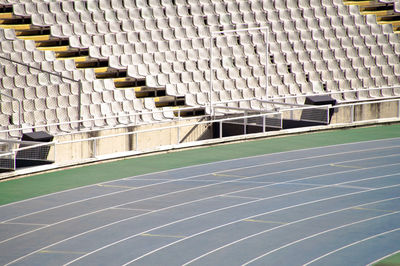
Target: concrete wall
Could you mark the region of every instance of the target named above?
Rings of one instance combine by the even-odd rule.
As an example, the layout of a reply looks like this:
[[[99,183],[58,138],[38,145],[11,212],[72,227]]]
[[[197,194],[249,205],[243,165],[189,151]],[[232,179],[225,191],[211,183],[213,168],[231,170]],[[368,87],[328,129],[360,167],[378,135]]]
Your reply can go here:
[[[60,162],[77,161],[84,159],[90,158],[93,152],[91,142],[84,142],[68,143],[66,144],[56,145],[56,151],[55,158],[56,162]],[[73,141],[90,138],[92,134],[88,133],[80,133],[78,134],[56,136],[55,139],[58,142],[64,142]]]
[[[398,108],[398,102],[385,102],[381,103],[374,103],[363,105],[356,106],[354,112],[355,117],[355,121],[360,121],[376,119],[384,118],[388,118],[397,116]]]
[[[101,137],[119,134],[121,136],[117,136],[95,140],[72,143],[61,144],[56,146],[56,156],[55,161],[58,163],[66,163],[82,161],[100,156],[104,156],[132,151],[142,152],[153,151],[179,144],[211,139],[213,136],[212,127],[210,123],[200,124],[201,119],[193,119],[182,121],[173,121],[168,123],[143,125],[124,128],[119,128],[100,130],[92,132],[84,132],[76,134],[57,136],[54,138],[59,142],[73,141],[97,137]],[[399,102],[384,102],[382,103],[372,103],[364,105],[355,106],[353,119],[352,116],[352,107],[343,107],[337,106],[331,120],[331,124],[336,124],[351,123],[351,121],[373,120],[380,118],[391,118],[398,117]],[[135,134],[126,134],[135,131],[141,131],[164,127],[176,126],[180,124],[179,133],[177,128],[161,129],[149,132],[143,132]],[[301,115],[301,111],[294,111],[292,117],[289,112],[284,112],[284,118],[290,118],[299,119]],[[186,124],[196,124],[186,126]],[[50,150],[51,155],[53,150]]]
[[[197,124],[201,119],[191,119],[193,120],[175,121],[169,123],[157,124],[152,124],[122,128],[107,129],[90,132],[85,132],[67,135],[56,136],[55,140],[60,143],[67,142],[73,143],[58,144],[56,147],[56,163],[62,163],[78,161],[92,158],[96,156],[104,156],[117,153],[122,153],[132,151],[138,151],[142,152],[147,151],[156,150],[161,146],[167,146],[207,139],[212,138],[211,127],[207,124]],[[136,131],[144,131],[164,127],[176,126],[180,124],[180,128],[171,128],[133,134],[127,134]],[[71,142],[74,141],[106,136],[111,136],[113,137],[77,142]],[[196,124],[190,125],[184,126],[187,124]]]
[[[356,121],[362,121],[379,119],[386,118],[393,118],[398,117],[399,107],[399,101],[391,101],[393,102],[388,102],[374,103],[372,102],[368,104],[359,105],[355,105],[353,111],[351,106],[340,107],[340,105],[336,107],[330,124],[346,123],[350,123]]]
[[[338,108],[334,108],[334,112],[332,117],[331,120],[331,124],[348,123],[352,122],[351,121],[351,107],[342,107]]]

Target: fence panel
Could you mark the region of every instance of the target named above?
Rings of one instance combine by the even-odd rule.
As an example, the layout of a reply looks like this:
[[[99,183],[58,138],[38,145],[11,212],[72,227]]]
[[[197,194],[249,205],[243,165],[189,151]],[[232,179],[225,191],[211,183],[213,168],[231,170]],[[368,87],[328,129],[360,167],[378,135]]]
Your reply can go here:
[[[3,171],[7,171],[14,170],[16,169],[15,154],[16,153],[8,152],[4,152],[0,153],[0,173]]]

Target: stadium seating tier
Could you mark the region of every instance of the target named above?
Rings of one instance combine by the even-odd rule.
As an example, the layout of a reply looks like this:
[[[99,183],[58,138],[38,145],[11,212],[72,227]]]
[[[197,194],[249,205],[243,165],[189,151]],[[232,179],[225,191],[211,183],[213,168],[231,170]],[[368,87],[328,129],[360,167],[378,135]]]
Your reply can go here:
[[[396,8],[398,1],[286,0],[279,1],[265,0],[214,0],[61,0],[49,1],[1,0],[0,55],[46,71],[42,71],[2,60],[0,91],[21,101],[23,110],[22,121],[18,121],[18,106],[14,100],[2,96],[0,108],[2,127],[11,127],[21,124],[33,126],[77,120],[79,100],[77,96],[81,87],[81,115],[85,120],[106,116],[110,118],[85,122],[84,128],[113,127],[119,124],[162,121],[174,118],[171,106],[190,106],[205,105],[213,102],[246,99],[269,99],[275,97],[298,96],[296,103],[303,103],[305,95],[344,91],[355,91],[344,95],[332,94],[340,102],[397,96],[400,90],[387,88],[382,94],[361,91],[369,88],[399,85],[400,66],[399,61],[400,46]],[[74,125],[47,127],[52,133],[69,132],[75,129]],[[130,115],[160,109],[161,113],[136,117]],[[251,101],[249,106],[256,109],[262,107]],[[259,28],[253,30],[231,31],[248,28]]]

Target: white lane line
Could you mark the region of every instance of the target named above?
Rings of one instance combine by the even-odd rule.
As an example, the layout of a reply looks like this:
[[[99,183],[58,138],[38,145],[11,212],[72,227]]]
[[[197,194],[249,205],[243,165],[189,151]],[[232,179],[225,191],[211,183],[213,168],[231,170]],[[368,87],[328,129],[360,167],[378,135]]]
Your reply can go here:
[[[65,251],[49,250],[43,250],[39,253],[46,254],[58,254],[75,255],[80,255],[85,254],[84,252],[70,251]]]
[[[394,200],[400,199],[400,197],[394,197],[390,198],[367,203],[348,207],[341,209],[320,214],[293,221],[276,227],[259,232],[242,238],[229,243],[212,250],[197,257],[183,264],[185,266],[186,266],[192,263],[221,250],[238,243],[256,236],[270,232],[281,228],[299,223],[310,220],[320,217],[352,209],[356,207],[360,207],[384,202]],[[367,191],[361,191],[359,192],[355,192],[355,194],[363,193]],[[265,214],[260,214],[263,215]]]
[[[100,187],[112,188],[116,188],[131,189],[135,189],[139,187],[126,186],[116,185],[115,185],[99,184],[96,185]]]
[[[129,220],[156,212],[161,211],[165,209],[169,209],[170,207],[162,209],[125,219],[108,224],[76,235],[57,242],[23,256],[14,261],[17,261],[31,255],[40,250],[46,248],[50,247],[63,242],[85,234],[122,222]],[[302,180],[309,179],[317,177],[330,175],[333,173],[324,174],[298,179],[296,180]],[[39,229],[33,230],[29,232],[21,234],[17,236],[10,238],[8,241],[27,234],[32,232],[39,231]],[[206,198],[193,201],[194,202],[200,201],[217,197],[224,194],[230,194],[228,193],[223,193],[218,195]],[[360,169],[351,169],[353,170],[348,170],[336,173],[336,174],[341,173],[346,173],[360,171]],[[76,217],[61,221],[49,226],[53,226],[80,217]],[[253,187],[255,188],[250,188],[232,192],[230,193],[236,193],[258,188],[260,187]],[[136,202],[161,197],[166,195],[160,195],[156,196],[146,199],[136,201]],[[382,166],[371,167],[371,169],[382,168],[380,167],[385,167],[388,165],[380,165]],[[387,175],[379,177],[373,177],[374,179],[389,176],[398,175],[394,174],[392,175]],[[188,203],[181,203],[174,206],[182,206]],[[129,202],[119,205],[113,207],[123,206],[129,203]],[[285,181],[280,183],[292,182],[293,180]],[[313,189],[302,190],[305,191],[312,190],[318,188],[311,188]],[[174,194],[179,192],[172,192],[166,194]],[[265,185],[262,187],[272,186],[272,185]],[[81,215],[81,217],[87,216],[87,214]],[[292,192],[288,194],[293,194],[297,192]],[[155,230],[154,228],[148,231]],[[330,184],[326,187],[331,186]],[[355,181],[360,181],[359,179]],[[220,183],[225,183],[224,181]],[[191,190],[190,188],[186,190]],[[205,187],[210,185],[206,185]],[[130,202],[131,203],[135,203],[134,202]],[[243,204],[239,204],[239,206]],[[146,233],[147,232],[141,232]],[[372,178],[367,178],[370,179]],[[351,182],[353,181],[348,181]],[[7,241],[2,241],[5,242]]]
[[[157,183],[129,189],[96,196],[67,203],[41,210],[25,214],[20,216],[5,220],[0,223],[8,222],[32,215],[59,208],[91,200],[105,197],[126,192],[165,184],[176,182],[173,180],[169,180],[167,181]],[[243,180],[257,177],[270,175],[280,173],[298,171],[298,170],[314,168],[327,165],[328,163],[318,165],[300,168],[296,168],[282,171],[267,173],[269,174],[263,174],[242,178]],[[314,156],[303,158],[292,159],[283,161],[267,163],[261,165],[270,165],[302,160],[306,160],[314,158],[318,158],[332,155],[322,155],[320,156]],[[352,160],[341,161],[336,163],[344,163],[374,159],[400,156],[397,154],[391,154],[393,155],[377,156],[371,157]],[[382,147],[378,148],[361,150],[346,152],[332,154],[333,156],[345,154],[350,153],[356,153],[366,151],[385,149]],[[210,173],[205,174],[201,174],[180,179],[177,180],[189,180],[197,177],[210,175]],[[239,170],[246,169],[249,167],[238,167],[231,170]],[[98,186],[99,184],[93,185]]]
[[[92,197],[86,198],[79,200],[70,202],[33,212],[27,213],[26,214],[11,218],[0,222],[6,222],[18,219],[32,215],[59,208],[91,200],[110,196],[126,192],[133,190],[145,188],[169,183],[191,179],[202,176],[207,176],[213,173],[207,173],[173,180],[167,180],[163,182],[156,183],[143,186],[120,191],[117,191]],[[327,154],[316,156],[312,156],[303,158],[299,158],[268,163],[261,165],[271,165],[284,163],[302,160],[306,160],[316,158],[334,156],[346,154],[351,153],[357,153],[367,151],[372,151],[385,149],[389,148],[393,148],[393,146],[388,147],[381,147],[370,149],[353,150],[351,151]],[[239,170],[246,169],[249,167],[241,167],[230,169],[228,170]],[[89,187],[97,186],[100,184],[88,185],[90,186],[81,187],[82,189]],[[103,185],[117,181],[115,180],[102,183],[99,183]],[[1,206],[0,205],[0,209],[5,206],[11,205],[9,204]],[[340,163],[349,162],[353,162],[351,161],[341,161]],[[53,195],[62,192],[51,193],[50,195]],[[130,177],[120,180],[129,180]],[[145,176],[151,174],[146,174],[137,177]],[[44,197],[45,196],[40,196],[36,198]],[[23,203],[28,200],[24,200]],[[321,165],[326,165],[325,163]],[[162,173],[163,171],[159,172]]]
[[[177,194],[189,191],[208,187],[216,185],[222,184],[225,182],[219,182],[221,183],[214,184],[210,184],[197,187],[190,188],[182,190],[175,191],[158,195],[133,201],[127,202],[120,204],[101,209],[98,210],[73,217],[59,221],[49,225],[43,228],[40,228],[23,233],[4,240],[0,241],[0,244],[10,241],[19,237],[25,236],[25,235],[36,232],[42,229],[52,226],[56,226],[56,225],[87,216],[98,213],[108,210],[117,208],[122,207],[125,205],[154,199],[175,194]]]
[[[122,207],[114,207],[116,208],[112,208],[110,209],[121,210],[136,211],[151,212],[155,210],[145,209],[132,208]]]
[[[349,151],[331,154],[321,154],[316,156],[312,156],[304,158],[290,159],[286,161],[279,161],[278,163],[291,162],[296,161],[314,159],[325,157],[329,157],[333,155],[337,155],[339,154],[341,155],[346,154],[359,153],[368,151],[387,150],[388,150],[400,147],[400,145],[398,146],[385,147],[381,147],[370,149],[364,149],[353,151]],[[274,164],[278,162],[266,162],[268,163],[264,163],[253,165],[242,167],[238,170],[242,170],[246,169],[259,167]],[[327,163],[323,165],[326,165],[333,166],[342,165],[343,163],[352,162],[360,160],[361,159],[357,159],[353,160],[349,160],[331,163]],[[215,173],[219,174],[228,172],[237,171],[236,169],[226,169],[228,170],[224,170],[215,172]],[[392,155],[396,156],[399,153],[395,151]],[[387,156],[388,155],[384,155],[382,156],[376,156],[376,158]]]
[[[71,202],[59,205],[41,210],[29,213],[5,220],[1,222],[0,223],[3,223],[18,219],[32,215],[38,214],[43,212],[60,208],[87,201],[95,199],[97,199],[114,195],[130,191],[146,188],[158,185],[166,184],[174,181],[164,181],[166,182],[161,182],[153,184],[145,185],[146,186],[137,187],[129,189],[117,191],[92,197],[87,198],[76,201]],[[194,177],[188,177],[184,179],[192,178]],[[94,185],[92,186],[98,186],[98,184]]]
[[[324,234],[338,230],[344,228],[351,226],[369,221],[370,221],[400,213],[400,211],[398,211],[393,213],[389,213],[381,215],[368,218],[354,222],[346,224],[333,228],[317,233],[289,243],[285,245],[279,247],[261,255],[243,264],[243,266],[249,265],[249,264],[254,262],[264,257],[276,252],[293,245],[304,241]]]
[[[139,235],[141,236],[150,237],[154,237],[169,238],[176,238],[181,239],[179,238],[183,238],[186,236],[178,235],[172,235],[156,234],[152,234],[146,233],[144,234]]]
[[[394,252],[387,255],[372,262],[367,265],[367,266],[371,266],[378,262],[394,255],[398,253],[400,253],[400,250],[398,250]]]
[[[238,220],[222,225],[212,228],[206,230],[192,235],[180,240],[170,243],[145,254],[134,259],[122,265],[124,266],[128,265],[141,259],[157,252],[168,247],[194,237],[214,230],[239,222],[257,217],[263,215],[273,213],[279,211],[288,209],[296,207],[323,201],[328,200],[335,198],[339,198],[347,196],[357,194],[364,193],[367,191],[358,191],[360,192],[355,192],[337,196],[313,201],[305,203],[295,205],[279,209],[273,211],[269,211],[261,214],[255,215]],[[253,235],[246,238],[253,237],[260,234],[277,229],[277,228],[287,226],[292,223],[287,223],[287,224],[275,227]],[[193,262],[194,260],[190,261],[182,265],[187,265]],[[85,257],[93,253],[89,253],[81,257]],[[79,258],[74,260],[75,261],[79,260]],[[70,263],[64,264],[69,265]],[[399,184],[395,186],[400,186]],[[127,241],[125,240],[119,242]],[[392,187],[394,186],[389,186]],[[385,214],[388,215],[390,214]]]
[[[280,184],[279,182],[267,181],[249,181],[241,179],[237,179],[239,180],[224,180],[228,183],[249,184]],[[221,180],[206,179],[202,180],[197,179],[195,180],[182,180],[174,179],[174,180],[178,182],[191,183],[212,183],[221,182]],[[325,184],[310,183],[306,183],[300,182],[302,183],[298,183],[292,182],[294,183],[286,183],[283,185],[289,185],[310,186],[320,186]],[[371,189],[370,187],[352,186],[337,186],[340,187],[348,188],[361,189]],[[249,177],[253,178],[253,175]],[[156,181],[162,180],[160,179]],[[162,179],[163,180],[165,180],[166,179]],[[172,179],[168,179],[171,180],[173,180]]]
[[[240,196],[232,195],[224,194],[220,196],[222,197],[237,198],[241,199],[245,199],[256,200],[262,199],[264,198],[256,197]],[[262,188],[264,187],[259,187]]]
[[[319,202],[327,199],[322,199],[309,202],[291,206],[286,207],[281,209],[270,211],[260,214],[255,215],[241,219],[206,230],[187,237],[181,240],[176,241],[145,254],[145,255],[139,257],[134,260],[129,262],[128,264],[148,255],[149,255],[169,246],[210,231],[239,222],[243,220],[250,219],[263,215],[295,207],[302,206],[308,204]],[[220,209],[215,210],[189,217],[160,226],[146,231],[141,233],[146,233],[158,229],[174,224],[184,221],[202,216],[224,210],[230,209],[236,207],[242,206],[261,201],[293,194],[313,190],[320,189],[319,187],[317,188],[312,188],[296,192],[292,192],[274,196],[266,198],[260,200],[256,200],[227,207]],[[76,259],[64,265],[68,265],[85,257],[100,251],[104,249],[117,244],[125,241],[137,236],[136,234],[107,245],[91,252],[86,255]],[[332,197],[328,199],[332,199],[350,195],[353,195],[366,192],[367,191],[359,191],[355,192],[346,194]],[[394,185],[388,187],[373,189],[376,190],[400,186],[400,185]],[[330,184],[325,187],[331,186]]]
[[[278,224],[282,225],[283,224],[287,224],[287,222],[272,221],[266,220],[251,219],[242,220],[245,222],[263,223],[270,224]]]
[[[387,210],[372,208],[355,208],[353,209],[360,210],[370,211],[385,212],[394,212],[397,210]]]
[[[68,240],[92,231],[95,231],[114,224],[135,218],[134,216],[133,218],[129,218],[119,221],[97,228],[82,233],[71,237],[52,244],[52,245],[47,246],[44,248],[47,248],[54,245]],[[7,240],[3,241],[4,242],[8,241],[27,234],[33,232],[41,230],[39,229],[35,230],[33,230],[13,237]],[[330,175],[333,173],[329,173],[325,174],[314,176],[299,179],[297,180],[302,180],[309,179],[317,177]],[[337,172],[334,174],[353,172],[361,170],[359,169],[351,169],[353,170],[348,170],[340,172]],[[56,225],[66,221],[74,219],[75,218],[69,218],[71,219],[64,220],[51,225],[50,226]],[[21,259],[35,253],[35,251],[17,259],[17,260]],[[386,167],[386,165],[379,165],[381,166],[371,167],[371,169],[374,168]],[[125,203],[120,205],[114,206],[112,207],[117,207],[125,205],[130,203]],[[155,198],[164,196],[166,195],[160,195],[156,196],[150,198]],[[243,191],[247,190],[256,189],[254,188],[251,188],[242,190]],[[292,182],[294,180],[292,180],[283,182],[282,183]],[[172,194],[177,193],[179,192],[171,192],[166,194]],[[215,184],[209,184],[211,185],[202,186],[205,187],[210,186]],[[264,187],[271,186],[273,185],[264,185]],[[145,215],[150,214],[154,212],[149,212],[151,213],[142,214]],[[148,199],[144,199],[142,200],[137,200],[140,201],[146,200]],[[87,214],[83,215],[80,216],[84,217],[82,216],[87,216]],[[139,217],[143,215],[139,215],[135,217]],[[236,192],[238,191],[234,192],[232,193],[238,193]],[[193,189],[197,189],[198,188],[193,188]],[[359,181],[361,180],[357,180],[355,181]],[[224,183],[226,182],[222,182],[220,183]],[[191,189],[187,189],[187,190],[191,190]],[[228,193],[223,193],[226,194]],[[129,202],[132,203],[134,202]],[[180,204],[183,205],[185,204]],[[157,210],[160,211],[162,210]],[[41,250],[40,248],[39,251]]]
[[[181,206],[187,205],[219,197],[222,194],[216,194],[218,195],[210,196],[208,197],[195,200],[174,205],[160,209],[152,211],[151,212],[138,215],[120,220],[89,230],[56,242],[25,255],[7,264],[11,264],[25,258],[29,256],[37,253],[41,251],[42,250],[52,247],[59,244],[89,233],[97,231],[102,229],[108,227],[127,221],[137,218],[163,211]],[[253,188],[246,188],[248,189],[243,189],[236,191],[231,192],[234,193],[252,189]],[[136,234],[139,235],[143,233],[146,233],[147,231]],[[156,228],[152,228],[150,231],[154,230]]]
[[[326,184],[308,183],[298,182],[300,183],[293,182],[289,182],[282,185],[288,185],[307,186],[318,187],[326,185]],[[338,185],[335,187],[342,188],[348,188],[353,189],[368,190],[372,188],[368,187],[353,186],[347,185]],[[356,182],[358,182],[357,180]]]
[[[283,173],[296,172],[302,170],[317,168],[325,166],[329,164],[330,163],[324,163],[322,164],[314,165],[310,166],[294,168],[284,170],[280,171],[265,173],[260,174],[246,177],[238,179],[239,181],[244,180],[260,177],[264,177]],[[396,153],[394,154],[381,156],[377,156],[359,159],[357,159],[342,161],[339,163],[346,162],[355,162],[371,160],[378,159],[396,157],[400,157],[400,153]],[[359,168],[348,170],[351,171],[361,171],[371,169],[371,167],[367,167],[365,168]],[[341,173],[341,172],[331,172],[327,174],[334,174]],[[393,163],[391,164],[387,164],[387,166],[392,165],[396,165],[400,163]],[[291,180],[291,182],[295,182],[304,179],[299,179],[297,180]],[[277,183],[280,184],[285,184],[289,182],[283,182],[281,183]],[[229,180],[227,181],[223,181],[224,183],[226,182],[230,182]],[[342,172],[347,172],[348,171],[344,171]]]
[[[48,224],[33,223],[29,223],[15,222],[6,222],[8,223],[4,223],[2,224],[17,225],[26,225],[41,226],[48,226]]]
[[[193,180],[187,179],[189,180],[171,179],[131,179],[134,180],[148,180],[155,181],[168,180],[185,183],[198,183],[196,182],[203,183],[210,183],[221,182],[221,179],[197,179]],[[253,181],[241,181],[241,179],[233,179],[231,180],[225,180],[228,181],[230,183],[243,183],[258,184],[275,183],[273,182]]]
[[[329,165],[335,167],[350,168],[362,168],[364,167],[356,166],[345,165],[337,164],[331,164]]]
[[[310,261],[303,265],[303,266],[307,266],[328,256],[345,249],[350,247],[361,243],[378,237],[395,232],[400,230],[400,228],[398,228],[391,230],[387,231],[377,234],[371,236],[354,242],[350,244],[344,246],[340,248],[334,250],[325,254]]]
[[[220,182],[201,186],[167,193],[138,200],[124,203],[106,208],[101,209],[66,219],[49,225],[52,226],[78,218],[79,218],[104,211],[109,209],[143,201],[160,197],[175,194],[197,189],[209,187],[227,183],[230,181],[222,181]],[[314,176],[291,180],[286,181],[265,186],[270,186],[278,184],[284,184],[290,182],[305,180],[310,179],[317,177],[330,175],[335,174],[347,173],[352,172],[364,170],[373,169],[389,166],[398,165],[398,163],[394,164],[382,165],[361,169],[355,169],[347,170],[339,172],[330,173]],[[302,169],[306,169],[324,166],[325,164],[315,166],[298,168],[258,175],[243,178],[240,180],[245,180],[257,177],[271,175],[281,173],[297,171]],[[2,241],[0,241],[0,244],[36,231],[41,229],[37,229],[27,232],[23,233]],[[32,213],[3,221],[7,222],[28,216],[32,214]],[[376,157],[370,157],[368,158],[353,160],[350,161],[355,161],[368,160],[378,158]],[[203,175],[198,175],[185,178],[183,179],[189,179],[194,178]],[[383,156],[383,158],[397,156],[395,155],[390,155],[388,156]],[[113,194],[122,193],[118,191],[109,194]],[[159,184],[166,183],[170,183],[171,181],[159,183]],[[44,211],[38,211],[38,212],[33,213],[34,214],[40,213]],[[144,187],[153,186],[153,184],[144,186]],[[50,208],[51,209],[55,209],[61,206]],[[94,198],[97,198],[103,197],[101,195]],[[69,203],[64,205],[67,206],[73,203]],[[382,158],[382,155],[377,157]],[[81,201],[86,201],[85,199]]]
[[[198,165],[193,165],[187,166],[171,169],[148,173],[135,176],[127,177],[119,179],[118,180],[128,180],[133,179],[138,177],[142,177],[164,173],[188,169],[193,168],[203,167],[210,165],[214,165],[225,164],[229,162],[235,161],[246,160],[265,157],[265,158],[287,154],[292,153],[302,153],[306,151],[315,150],[319,149],[323,150],[325,155],[327,148],[346,146],[355,146],[364,144],[368,144],[378,142],[387,142],[400,140],[397,136],[393,138],[379,139],[364,141],[360,141],[356,142],[331,145],[316,147],[295,150],[279,152],[245,157],[225,160],[215,162],[211,162]],[[27,199],[23,200],[2,205],[0,207],[1,208],[22,203],[56,195],[70,192],[81,189],[92,187],[98,184],[93,184],[70,189],[56,192]],[[379,149],[384,149],[394,147],[398,147],[393,145],[383,147],[382,144]],[[117,180],[112,180],[105,182],[101,182],[101,184],[105,184],[110,183],[117,181]],[[339,153],[333,153],[330,155],[335,155]]]
[[[219,183],[210,184],[172,192],[167,193],[142,199],[124,203],[106,208],[101,209],[66,219],[57,222],[49,225],[45,227],[33,230],[11,237],[11,238],[0,241],[0,245],[4,243],[23,236],[40,230],[48,227],[53,226],[76,219],[80,218],[108,210],[113,208],[120,207],[125,205],[144,201],[162,197],[165,196],[176,194],[193,190],[205,188],[222,184],[228,183],[231,181],[222,181]],[[305,180],[323,176],[328,176],[334,174],[339,174],[371,169],[375,169],[390,166],[397,165],[399,164],[390,164],[386,165],[381,165],[363,169],[356,169],[346,170],[338,172],[323,174],[297,179],[271,184],[266,185],[257,187],[258,188],[271,186],[279,184],[283,184],[291,182]],[[283,171],[268,173],[267,175],[273,174],[293,171],[293,168],[288,170]],[[249,178],[259,177],[260,175],[248,177],[242,179],[242,180],[251,179]],[[14,220],[17,218],[6,220],[9,221]],[[189,177],[185,179],[193,178],[194,177]],[[229,193],[221,193],[224,194],[231,194]],[[371,158],[365,159],[367,160]]]
[[[212,173],[213,176],[227,177],[236,178],[245,178],[246,176],[237,175],[231,174],[224,174],[217,172]]]
[[[369,190],[373,188],[369,187],[364,187],[358,186],[354,186],[348,185],[350,186],[337,186],[343,188],[356,189],[365,190]]]

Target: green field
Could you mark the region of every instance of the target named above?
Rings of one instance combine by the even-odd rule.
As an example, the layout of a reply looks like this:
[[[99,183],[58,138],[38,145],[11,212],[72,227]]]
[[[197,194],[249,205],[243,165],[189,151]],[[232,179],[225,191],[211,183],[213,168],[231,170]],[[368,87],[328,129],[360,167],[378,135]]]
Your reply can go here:
[[[400,264],[400,252],[397,253],[380,261],[374,264],[374,266],[399,266]]]
[[[238,143],[205,147],[148,156],[144,156],[97,164],[92,164],[84,166],[51,172],[34,175],[28,177],[0,182],[0,205],[68,189],[142,174],[188,166],[224,160],[292,150],[355,142],[389,138],[400,137],[400,124],[378,126],[328,131],[290,136],[269,138]]]

